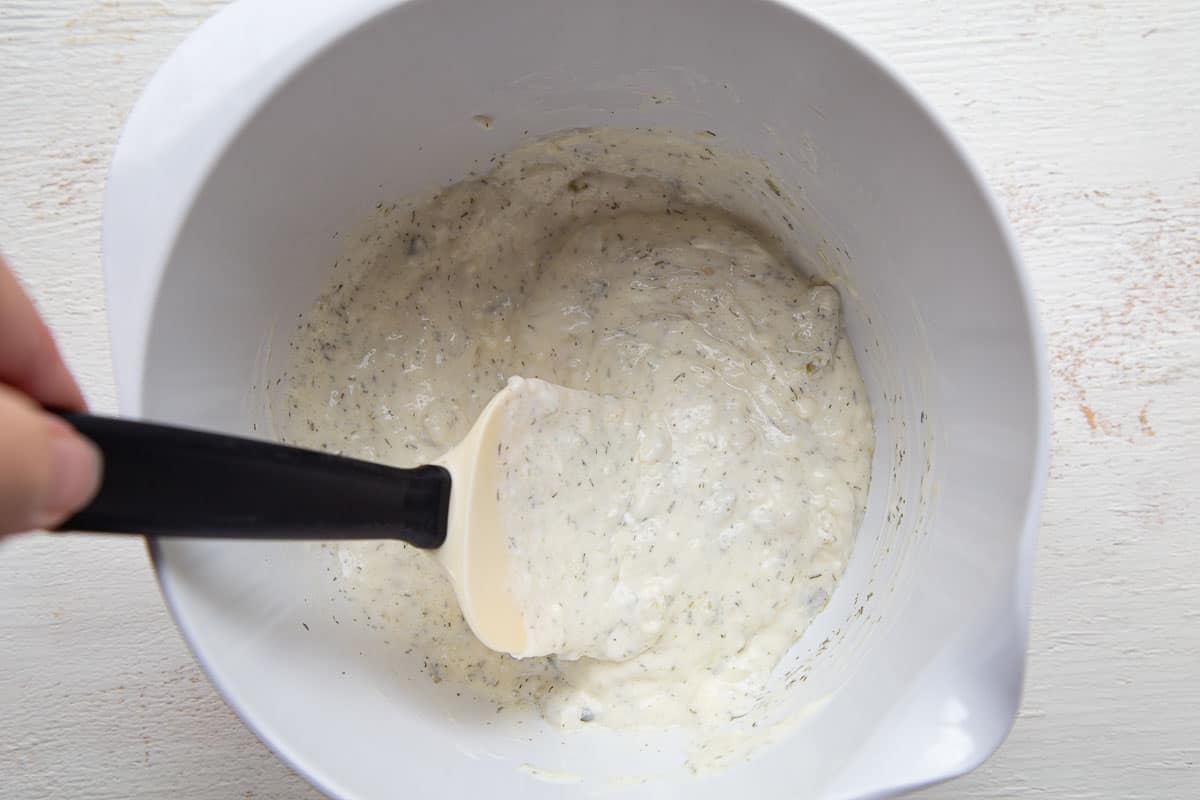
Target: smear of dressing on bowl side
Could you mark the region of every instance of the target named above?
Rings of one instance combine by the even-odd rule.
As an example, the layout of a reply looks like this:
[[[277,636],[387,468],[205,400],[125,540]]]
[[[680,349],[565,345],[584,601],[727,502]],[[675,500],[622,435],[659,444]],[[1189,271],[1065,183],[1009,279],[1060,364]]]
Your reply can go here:
[[[762,701],[773,668],[823,607],[849,559],[868,488],[874,436],[866,390],[841,327],[838,291],[809,279],[783,257],[777,239],[725,209],[749,183],[773,195],[772,183],[735,160],[721,173],[722,154],[703,144],[646,132],[594,130],[559,133],[497,158],[489,172],[412,202],[381,208],[378,232],[364,237],[339,261],[332,283],[296,331],[274,423],[286,441],[405,466],[431,461],[460,439],[491,396],[515,375],[532,402],[518,405],[513,422],[525,431],[502,450],[500,491],[517,596],[529,613],[530,636],[553,657],[516,659],[486,650],[472,637],[438,568],[426,555],[397,542],[350,545],[354,567],[346,573],[374,623],[422,660],[433,680],[454,682],[502,705],[535,704],[548,721],[566,727],[714,727],[740,718]]]

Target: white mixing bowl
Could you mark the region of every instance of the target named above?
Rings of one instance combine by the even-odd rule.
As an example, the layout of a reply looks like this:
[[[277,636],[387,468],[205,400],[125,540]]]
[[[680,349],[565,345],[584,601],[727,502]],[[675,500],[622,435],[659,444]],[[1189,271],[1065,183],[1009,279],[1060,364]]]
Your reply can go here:
[[[688,772],[681,736],[588,731],[566,737],[531,716],[516,722],[436,684],[386,647],[330,581],[331,557],[303,544],[163,542],[153,548],[165,597],[200,662],[233,708],[280,756],[331,796],[348,799],[447,796],[551,797],[569,793],[688,798],[878,796],[962,774],[989,756],[1010,728],[1021,689],[1034,532],[1046,469],[1049,415],[1044,347],[1024,272],[1000,210],[956,142],[899,78],[859,48],[787,3],[762,0],[498,0],[261,1],[230,6],[198,30],[159,71],[131,116],[113,162],[104,227],[109,310],[122,412],[246,434],[261,417],[260,379],[285,351],[292,323],[322,288],[346,232],[368,218],[376,205],[457,177],[526,138],[571,126],[647,126],[717,132],[721,148],[760,155],[805,210],[790,238],[808,266],[841,286],[849,331],[870,389],[879,436],[869,506],[850,567],[826,610],[780,668],[799,675],[769,746],[717,774]]]

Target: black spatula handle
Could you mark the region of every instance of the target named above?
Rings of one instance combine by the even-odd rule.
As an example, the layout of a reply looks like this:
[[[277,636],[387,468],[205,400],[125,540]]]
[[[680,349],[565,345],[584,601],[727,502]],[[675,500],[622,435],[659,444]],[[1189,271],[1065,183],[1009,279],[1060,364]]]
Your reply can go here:
[[[445,539],[451,483],[449,471],[437,466],[401,469],[294,447],[164,425],[74,413],[58,413],[66,421],[98,445],[104,456],[103,484],[90,504],[60,526],[60,530],[143,533],[149,535],[260,539],[401,539],[423,548],[439,548]]]

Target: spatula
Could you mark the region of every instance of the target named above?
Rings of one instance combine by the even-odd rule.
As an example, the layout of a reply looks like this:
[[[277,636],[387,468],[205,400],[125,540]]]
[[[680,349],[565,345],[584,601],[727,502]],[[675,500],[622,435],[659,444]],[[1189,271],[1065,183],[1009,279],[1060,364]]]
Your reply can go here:
[[[491,399],[463,441],[435,464],[404,469],[268,442],[165,425],[75,413],[60,413],[62,418],[94,442],[104,455],[104,473],[97,496],[84,508],[59,526],[59,530],[208,538],[330,540],[363,539],[397,539],[434,552],[452,582],[466,620],[478,638],[491,649],[522,656],[526,638],[524,619],[510,592],[508,582],[508,556],[497,513],[496,485],[497,419],[512,395],[508,386]]]

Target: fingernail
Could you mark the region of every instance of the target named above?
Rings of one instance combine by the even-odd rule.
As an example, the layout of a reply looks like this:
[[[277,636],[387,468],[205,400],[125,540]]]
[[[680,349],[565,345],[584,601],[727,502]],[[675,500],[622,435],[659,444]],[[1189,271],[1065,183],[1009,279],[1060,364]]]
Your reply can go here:
[[[39,528],[48,528],[56,526],[88,502],[96,493],[100,484],[102,461],[100,452],[94,444],[68,428],[60,429],[55,426],[50,439],[51,471],[51,484],[37,521]]]

